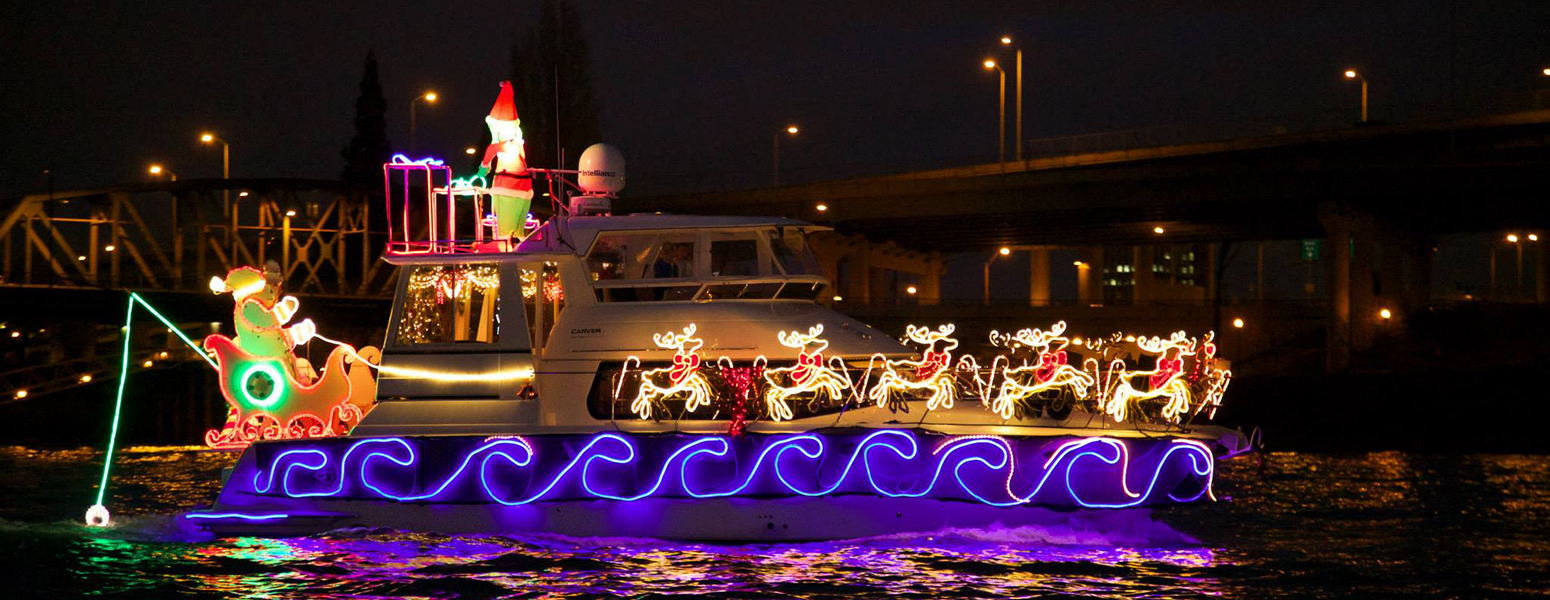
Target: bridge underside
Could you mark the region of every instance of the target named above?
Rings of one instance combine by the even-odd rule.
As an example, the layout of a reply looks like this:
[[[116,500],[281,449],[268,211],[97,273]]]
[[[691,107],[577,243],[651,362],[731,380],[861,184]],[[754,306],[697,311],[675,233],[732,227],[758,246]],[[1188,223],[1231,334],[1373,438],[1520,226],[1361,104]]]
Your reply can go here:
[[[1322,317],[1303,308],[1293,310],[1311,329],[1298,335],[1323,339],[1330,368],[1350,367],[1383,334],[1433,302],[1431,276],[1436,241],[1442,234],[1546,230],[1550,215],[1541,205],[1550,183],[1550,111],[1539,111],[1426,123],[1365,126],[1335,131],[1280,135],[1197,144],[1118,150],[770,189],[627,199],[620,210],[710,214],[756,214],[792,217],[834,226],[841,234],[927,253],[981,253],[993,260],[999,246],[1030,255],[1028,304],[1104,307],[1110,315],[1168,305],[1203,307],[1178,311],[1194,327],[1228,328],[1232,313],[1249,314],[1248,308],[1225,309],[1220,283],[1225,248],[1249,246],[1258,256],[1256,294],[1264,301],[1266,241],[1315,241],[1319,249],[1309,259],[1306,305],[1321,307]],[[911,277],[879,292],[876,272],[829,270],[843,292],[867,287],[871,302],[934,304],[935,294],[901,292]],[[1511,300],[1548,301],[1542,245],[1528,248],[1529,292],[1515,287]],[[1493,287],[1483,299],[1499,299],[1493,277]]]

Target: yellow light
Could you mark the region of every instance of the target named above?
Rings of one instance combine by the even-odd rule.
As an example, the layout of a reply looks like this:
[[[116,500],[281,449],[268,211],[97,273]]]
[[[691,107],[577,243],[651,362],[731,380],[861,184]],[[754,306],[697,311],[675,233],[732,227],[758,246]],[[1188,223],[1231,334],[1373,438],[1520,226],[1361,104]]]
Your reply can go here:
[[[244,191],[240,192],[239,192],[238,196],[241,197],[248,197],[250,192]]]
[[[88,383],[92,381],[93,377],[89,374],[83,375],[79,378],[80,383]]]
[[[1542,74],[1546,76],[1550,76],[1550,68],[1546,68],[1542,70]]]
[[[428,102],[436,102],[438,98],[437,93],[433,91],[429,91],[424,94],[423,98]]]
[[[214,136],[209,133],[205,133],[200,138],[201,142],[208,143],[212,142],[214,140]]]
[[[1234,318],[1231,325],[1235,328],[1240,328],[1240,329],[1244,327],[1244,320],[1241,318]]]
[[[22,399],[26,398],[30,393],[26,390],[19,390],[15,392],[14,397],[17,399]]]
[[[786,129],[787,133],[793,135],[797,134],[799,132],[799,128],[794,125],[789,125]]]
[[[293,209],[291,209],[286,211],[285,216],[289,217],[293,217],[296,216],[296,211]]]
[[[114,252],[116,249],[116,245],[105,245],[104,250],[107,252]]]
[[[1003,36],[999,39],[1003,45],[1010,45],[1012,42],[1012,38],[1009,36]]]
[[[1513,243],[1517,243],[1519,240],[1518,234],[1508,234],[1506,237],[1506,241]]]
[[[469,147],[465,149],[465,154],[472,155],[476,154],[477,150],[473,147]]]
[[[158,174],[162,173],[164,169],[161,165],[157,165],[153,164],[148,169],[149,173],[154,174]]]
[[[1077,260],[1073,262],[1073,266],[1080,268],[1085,267],[1086,265],[1083,261]]]
[[[996,66],[996,61],[988,59],[984,61],[983,65],[985,69],[994,69]]]
[[[823,203],[818,203],[815,208],[820,212],[824,212],[827,211],[829,207]]]
[[[1011,248],[1002,246],[998,251],[1000,255],[1005,256],[1009,255],[1011,252]]]
[[[912,295],[917,294],[918,290],[916,286],[912,285],[906,288],[906,293]]]
[[[1538,241],[1539,237],[1535,234],[1528,234],[1526,238],[1530,241]]]
[[[831,299],[835,302],[839,302],[843,301],[843,297],[839,295],[834,295]]]
[[[87,259],[87,257],[83,255],[79,255],[81,256],[78,256],[78,261],[83,262]]]
[[[14,331],[10,334],[12,338],[16,338],[20,337],[21,333],[18,331]]]
[[[142,363],[143,367],[148,368],[152,367],[154,363],[150,360],[147,360]]]
[[[1357,77],[1357,72],[1349,69],[1344,72],[1344,76],[1349,79],[1353,79]]]
[[[1390,309],[1386,308],[1382,308],[1379,312],[1379,317],[1383,319],[1387,320],[1392,318],[1392,313]]]
[[[1153,228],[1153,232],[1156,234],[1163,234],[1165,231],[1164,227],[1158,226]]]
[[[158,353],[158,358],[160,358],[164,359],[168,357],[169,353],[165,351],[163,351]]]
[[[1072,345],[1083,346],[1085,343],[1084,339],[1080,337],[1076,337],[1071,340]]]

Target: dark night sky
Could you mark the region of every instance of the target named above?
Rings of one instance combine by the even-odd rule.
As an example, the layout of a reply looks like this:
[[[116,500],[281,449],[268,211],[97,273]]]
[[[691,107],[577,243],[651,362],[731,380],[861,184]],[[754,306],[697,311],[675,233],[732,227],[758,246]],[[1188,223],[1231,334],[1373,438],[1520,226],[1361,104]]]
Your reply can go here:
[[[1282,120],[1353,120],[1358,92],[1339,73],[1353,64],[1371,79],[1374,119],[1404,120],[1448,107],[1451,92],[1466,106],[1484,97],[1550,85],[1538,71],[1550,64],[1550,1],[1399,2],[1382,0],[1207,3],[964,1],[609,2],[577,1],[592,48],[605,137],[626,153],[633,192],[699,185],[760,185],[768,180],[770,134],[789,120],[802,125],[802,135],[781,147],[788,180],[801,181],[993,160],[995,151],[995,77],[978,66],[1003,31],[1026,41],[1026,138],[1169,124],[1211,125]],[[8,2],[0,7],[0,40],[4,40],[0,100],[0,199],[43,190],[41,170],[53,165],[58,189],[145,180],[145,165],[160,160],[184,178],[219,176],[219,152],[196,143],[201,129],[217,130],[233,146],[233,176],[338,177],[339,150],[348,139],[362,57],[373,48],[380,58],[394,144],[407,142],[407,101],[426,87],[440,91],[444,102],[419,112],[423,153],[450,155],[475,142],[507,62],[507,48],[537,17],[537,1],[520,2]]]

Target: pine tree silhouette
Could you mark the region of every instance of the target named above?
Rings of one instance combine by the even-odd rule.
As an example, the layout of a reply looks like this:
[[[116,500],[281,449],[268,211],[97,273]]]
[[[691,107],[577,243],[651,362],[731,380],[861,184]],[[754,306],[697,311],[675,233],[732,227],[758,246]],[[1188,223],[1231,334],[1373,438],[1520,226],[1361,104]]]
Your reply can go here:
[[[380,85],[377,62],[373,52],[368,52],[365,60],[356,103],[356,113],[354,121],[354,135],[341,153],[346,162],[340,179],[347,184],[381,192],[383,165],[389,160],[392,151],[386,133],[386,100]]]

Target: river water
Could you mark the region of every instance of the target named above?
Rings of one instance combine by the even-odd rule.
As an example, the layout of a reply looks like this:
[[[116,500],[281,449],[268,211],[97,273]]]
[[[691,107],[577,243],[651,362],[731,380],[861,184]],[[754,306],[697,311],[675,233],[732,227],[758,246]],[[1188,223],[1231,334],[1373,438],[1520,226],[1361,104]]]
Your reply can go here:
[[[182,532],[170,515],[215,497],[219,472],[235,455],[188,448],[140,447],[120,453],[111,488],[115,527],[89,530],[79,522],[91,502],[102,455],[97,450],[40,450],[0,447],[0,560],[6,597],[225,598],[651,598],[1014,598],[1037,597],[1136,598],[1508,598],[1550,596],[1550,457],[1511,455],[1322,454],[1272,453],[1261,468],[1253,456],[1224,462],[1217,477],[1219,502],[1166,509],[1072,513],[1067,521],[1036,528],[938,531],[930,534],[804,544],[708,545],[637,539],[563,538],[542,535],[448,536],[377,530],[344,530],[305,538],[217,540]]]

